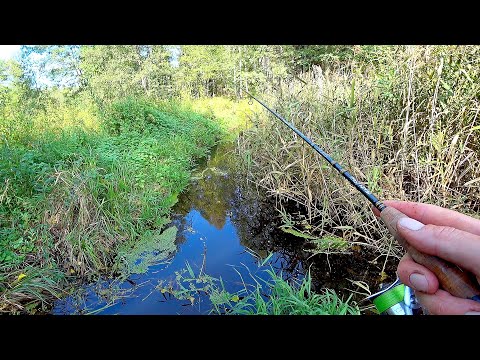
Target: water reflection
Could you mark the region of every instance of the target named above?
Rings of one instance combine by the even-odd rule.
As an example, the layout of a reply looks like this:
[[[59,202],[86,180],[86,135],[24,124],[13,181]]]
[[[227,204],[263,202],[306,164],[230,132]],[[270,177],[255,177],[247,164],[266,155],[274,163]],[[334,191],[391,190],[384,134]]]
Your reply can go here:
[[[381,264],[372,263],[361,253],[331,256],[321,255],[311,258],[311,253],[305,251],[303,241],[278,230],[278,215],[273,204],[257,193],[255,186],[236,171],[236,158],[232,154],[233,146],[221,145],[213,153],[210,159],[202,164],[194,174],[192,181],[186,192],[181,195],[174,209],[173,223],[178,229],[176,241],[177,251],[164,263],[149,267],[148,273],[131,276],[127,281],[105,280],[80,288],[74,295],[57,302],[53,314],[78,314],[87,313],[110,314],[206,314],[212,306],[206,295],[201,295],[193,306],[190,301],[176,299],[161,292],[157,286],[159,282],[163,284],[174,283],[177,275],[188,263],[197,274],[200,270],[211,276],[222,279],[227,291],[232,293],[254,282],[252,275],[267,279],[266,272],[258,268],[258,258],[262,259],[273,253],[268,264],[285,278],[301,278],[307,269],[311,269],[314,289],[318,290],[324,287],[335,289],[341,295],[351,295],[347,289],[352,286],[348,279],[362,280],[372,283],[371,275],[380,272]]]
[[[160,291],[157,286],[160,282],[164,284],[174,283],[178,273],[184,269],[187,262],[196,273],[200,270],[213,277],[222,280],[227,291],[234,293],[250,283],[254,284],[253,276],[268,279],[264,269],[258,269],[258,259],[268,256],[268,250],[263,246],[269,225],[261,226],[262,230],[254,229],[254,225],[261,225],[257,218],[254,200],[244,196],[246,188],[240,185],[231,173],[232,165],[231,147],[223,145],[216,149],[212,157],[194,173],[192,182],[186,192],[179,197],[179,201],[174,208],[173,224],[179,229],[176,241],[177,251],[167,262],[149,267],[148,273],[133,275],[126,281],[109,280],[105,279],[81,288],[73,295],[56,303],[53,313],[58,314],[205,314],[210,308],[208,296],[201,296],[193,306],[189,301],[175,299]],[[278,251],[271,259],[272,266],[279,271],[285,271],[293,276],[301,273],[301,263],[293,260],[293,253]]]

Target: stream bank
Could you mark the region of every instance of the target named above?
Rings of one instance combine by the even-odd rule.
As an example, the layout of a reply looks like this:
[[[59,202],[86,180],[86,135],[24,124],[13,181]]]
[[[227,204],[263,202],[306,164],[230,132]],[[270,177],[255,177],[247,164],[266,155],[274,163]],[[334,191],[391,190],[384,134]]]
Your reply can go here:
[[[279,230],[281,221],[272,199],[259,192],[254,184],[236,171],[236,157],[233,144],[220,144],[212,152],[208,159],[198,166],[186,191],[179,196],[179,200],[173,209],[172,222],[168,225],[177,229],[173,250],[159,263],[148,266],[146,271],[131,275],[126,280],[106,279],[80,287],[71,295],[56,302],[52,314],[207,314],[212,306],[207,295],[198,290],[195,296],[173,296],[167,289],[172,289],[178,281],[189,275],[186,269],[193,274],[206,274],[213,279],[221,279],[226,291],[233,293],[247,286],[253,286],[253,277],[268,280],[268,274],[259,267],[259,261],[268,258],[267,265],[285,279],[302,279],[309,268],[312,279],[312,287],[316,291],[326,288],[332,289],[345,299],[350,295],[358,302],[363,298],[355,293],[359,289],[349,280],[366,282],[372,291],[376,291],[381,281],[380,275],[383,263],[372,263],[362,247],[347,254],[319,254],[312,257],[312,253],[305,249],[305,240]],[[384,281],[394,281],[394,267],[391,263],[384,271],[391,276]],[[200,288],[203,282],[191,278],[188,285]]]

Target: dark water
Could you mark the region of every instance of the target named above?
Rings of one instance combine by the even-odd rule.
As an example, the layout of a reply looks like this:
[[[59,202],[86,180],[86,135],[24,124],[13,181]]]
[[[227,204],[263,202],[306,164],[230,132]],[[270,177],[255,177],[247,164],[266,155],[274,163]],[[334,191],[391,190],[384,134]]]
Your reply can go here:
[[[285,277],[294,276],[301,277],[303,273],[302,262],[297,258],[295,250],[286,248],[270,249],[273,241],[270,232],[273,226],[270,222],[261,218],[270,216],[260,208],[253,185],[249,187],[239,183],[239,177],[232,174],[231,146],[218,146],[209,160],[197,170],[187,192],[179,196],[179,201],[174,208],[173,224],[177,226],[176,251],[166,262],[150,267],[146,273],[129,276],[128,281],[105,280],[77,289],[75,294],[56,302],[52,314],[207,314],[211,307],[207,295],[197,294],[193,303],[189,300],[179,300],[169,294],[160,292],[159,283],[165,284],[174,283],[177,274],[189,265],[195,274],[202,272],[223,281],[226,290],[232,293],[241,289],[247,284],[254,284],[252,276],[268,279],[265,269],[270,266]],[[259,267],[259,260],[268,256],[272,253],[266,266]]]
[[[188,299],[180,300],[162,290],[175,283],[179,273],[185,275],[187,263],[195,275],[206,274],[217,279],[221,278],[226,291],[233,293],[247,286],[253,286],[255,282],[252,277],[269,280],[266,269],[271,268],[285,279],[293,278],[302,279],[307,268],[311,271],[313,290],[325,288],[333,289],[344,298],[353,294],[353,299],[358,301],[364,298],[356,294],[360,287],[352,285],[352,281],[362,281],[376,292],[381,281],[390,282],[395,280],[395,264],[391,260],[384,269],[388,277],[382,280],[379,275],[383,268],[383,260],[373,261],[374,255],[366,253],[364,249],[356,249],[347,254],[320,254],[313,257],[302,240],[279,230],[280,220],[273,201],[260,194],[252,183],[246,181],[245,176],[236,172],[237,158],[232,155],[233,146],[220,145],[195,173],[186,192],[181,195],[173,210],[172,223],[179,229],[175,240],[176,250],[165,262],[150,267],[146,273],[131,275],[126,281],[106,280],[78,288],[73,295],[56,302],[52,314],[208,314],[211,308],[208,296],[198,291],[192,300]],[[267,263],[260,267],[258,262],[266,258],[271,254]],[[197,288],[203,286],[194,281],[190,283]]]

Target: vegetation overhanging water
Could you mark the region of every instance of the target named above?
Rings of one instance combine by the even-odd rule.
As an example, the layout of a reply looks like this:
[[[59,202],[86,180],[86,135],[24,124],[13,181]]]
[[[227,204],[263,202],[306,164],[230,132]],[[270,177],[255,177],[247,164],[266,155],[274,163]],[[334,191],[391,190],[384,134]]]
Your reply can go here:
[[[53,301],[79,289],[77,299],[84,293],[94,294],[81,284],[98,284],[101,299],[129,299],[127,293],[143,283],[131,279],[132,274],[151,274],[152,267],[164,274],[177,265],[176,287],[155,283],[155,292],[174,299],[168,304],[202,304],[219,313],[271,313],[272,308],[291,313],[316,313],[321,302],[339,305],[327,288],[362,298],[384,281],[393,281],[395,264],[403,253],[365,204],[362,198],[294,135],[242,97],[242,89],[261,95],[262,99],[296,125],[380,197],[433,203],[478,217],[480,198],[479,115],[479,46],[179,46],[56,46],[22,46],[19,58],[0,64],[0,311],[8,313],[43,313],[51,311]],[[223,289],[219,273],[206,273],[197,258],[180,266],[180,256],[194,241],[179,239],[192,237],[182,223],[188,219],[219,231],[236,232],[226,250],[243,249],[244,243],[262,258],[275,262],[282,251],[291,254],[282,266],[285,275],[301,268],[300,284],[282,282],[275,271],[263,274],[275,281],[262,290],[254,285],[250,292],[239,293],[231,277]],[[189,191],[201,191],[202,176],[224,176],[221,164],[206,167],[191,180],[191,173],[219,142],[232,141],[234,165],[241,179],[235,186],[253,185],[255,195],[249,197],[246,206],[235,203],[220,230],[223,199],[218,198],[229,181],[218,181],[219,188],[207,194],[212,210],[201,212],[196,197],[185,200]],[[174,204],[197,208],[172,218]],[[180,286],[204,286],[200,299]],[[278,299],[290,298],[307,307],[290,308]],[[120,311],[107,301],[93,312]],[[253,263],[256,256],[245,253],[235,259]],[[276,302],[264,302],[263,291],[271,291]],[[212,252],[206,246],[205,264],[211,266]],[[153,311],[140,306],[132,312]]]

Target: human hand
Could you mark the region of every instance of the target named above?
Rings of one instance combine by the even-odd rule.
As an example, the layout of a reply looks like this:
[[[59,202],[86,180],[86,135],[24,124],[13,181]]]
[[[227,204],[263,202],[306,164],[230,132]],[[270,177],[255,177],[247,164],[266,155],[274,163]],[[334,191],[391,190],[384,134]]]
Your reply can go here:
[[[458,212],[433,205],[419,203],[399,201],[385,201],[384,205],[393,207],[410,217],[400,219],[396,227],[399,234],[412,246],[423,253],[433,255],[448,261],[474,274],[480,284],[480,221]],[[480,303],[467,299],[458,298],[439,288],[439,283],[437,278],[430,270],[414,261],[407,253],[401,260],[397,268],[398,276],[403,283],[415,290],[416,297],[424,309],[430,314],[446,315],[451,314],[465,314],[475,312],[480,316]],[[375,215],[379,216],[378,210],[374,210]]]

